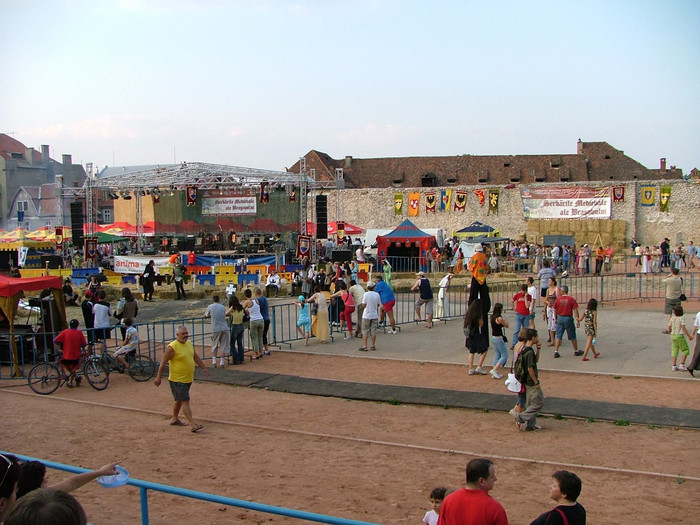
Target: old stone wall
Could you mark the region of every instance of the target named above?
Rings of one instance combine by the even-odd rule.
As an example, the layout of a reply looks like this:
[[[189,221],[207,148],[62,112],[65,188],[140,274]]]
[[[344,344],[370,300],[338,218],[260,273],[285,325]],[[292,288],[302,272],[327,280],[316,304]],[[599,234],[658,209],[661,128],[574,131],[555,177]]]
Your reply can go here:
[[[658,244],[667,236],[673,244],[694,240],[696,245],[700,240],[700,184],[695,182],[675,181],[634,181],[614,185],[625,187],[624,202],[612,204],[612,220],[573,220],[527,221],[523,218],[523,211],[519,188],[507,189],[501,186],[498,214],[489,214],[488,202],[480,207],[474,189],[485,189],[488,197],[488,188],[483,185],[453,188],[469,192],[465,212],[451,210],[442,212],[425,213],[425,193],[431,191],[440,192],[441,188],[419,188],[349,189],[330,192],[328,204],[328,221],[341,219],[364,228],[394,228],[407,217],[419,228],[442,228],[449,235],[477,220],[500,230],[502,236],[515,239],[522,238],[527,234],[575,234],[577,243],[597,243],[598,233],[603,245],[610,243],[618,250],[628,245],[634,235],[640,243],[651,245]],[[640,205],[640,187],[643,183],[656,185],[656,200],[654,206],[646,207]],[[669,210],[666,214],[659,210],[660,189],[662,185],[672,187]],[[419,216],[408,217],[408,200],[410,193],[421,193]],[[394,215],[394,193],[402,193],[404,197],[403,215]],[[600,183],[590,183],[586,185],[600,187]],[[338,202],[338,191],[342,191],[342,199]],[[556,186],[568,186],[562,182]]]

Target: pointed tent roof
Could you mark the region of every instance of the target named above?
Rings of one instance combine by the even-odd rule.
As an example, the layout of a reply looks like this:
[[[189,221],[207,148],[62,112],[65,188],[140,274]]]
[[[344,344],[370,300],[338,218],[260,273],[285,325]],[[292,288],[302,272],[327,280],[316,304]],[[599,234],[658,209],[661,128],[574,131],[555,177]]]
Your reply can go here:
[[[413,224],[410,220],[406,219],[395,229],[391,232],[386,235],[380,237],[391,238],[416,238],[435,237],[421,230]]]
[[[458,230],[458,233],[477,232],[491,232],[495,230],[493,227],[489,226],[478,221],[474,221],[468,226],[462,229]]]

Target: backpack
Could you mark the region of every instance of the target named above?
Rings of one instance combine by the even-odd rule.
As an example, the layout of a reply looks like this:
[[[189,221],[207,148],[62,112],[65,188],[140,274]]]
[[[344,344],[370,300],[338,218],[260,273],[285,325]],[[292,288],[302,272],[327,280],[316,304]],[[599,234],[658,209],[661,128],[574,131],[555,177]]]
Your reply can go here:
[[[528,372],[527,368],[524,368],[523,356],[528,352],[532,352],[534,355],[534,350],[530,347],[525,347],[518,357],[514,365],[513,370],[514,374],[516,378],[521,384],[525,384],[526,379],[528,376]]]

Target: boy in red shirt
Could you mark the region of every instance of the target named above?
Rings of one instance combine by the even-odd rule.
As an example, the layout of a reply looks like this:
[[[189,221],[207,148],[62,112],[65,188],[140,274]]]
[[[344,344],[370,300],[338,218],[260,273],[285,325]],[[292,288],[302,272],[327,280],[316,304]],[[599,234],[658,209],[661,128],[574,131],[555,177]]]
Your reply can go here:
[[[62,350],[62,356],[59,360],[61,367],[68,376],[67,387],[72,388],[74,379],[78,387],[82,378],[76,377],[76,373],[82,353],[82,349],[86,346],[87,343],[83,333],[78,328],[80,322],[76,319],[72,319],[69,324],[69,328],[64,330],[54,338],[54,343],[60,345]]]

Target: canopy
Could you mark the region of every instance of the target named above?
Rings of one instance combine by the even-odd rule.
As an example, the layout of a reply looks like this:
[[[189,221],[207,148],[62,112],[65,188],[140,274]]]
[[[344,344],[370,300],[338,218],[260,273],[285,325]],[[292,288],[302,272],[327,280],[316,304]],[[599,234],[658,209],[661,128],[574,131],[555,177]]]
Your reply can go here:
[[[345,221],[344,231],[346,235],[358,235],[365,231],[361,228],[351,224]],[[336,220],[331,222],[327,223],[327,233],[330,235],[337,235],[337,224]],[[316,226],[313,222],[307,221],[307,231],[310,235],[314,235],[316,232]]]
[[[123,237],[109,233],[103,232],[98,232],[94,235],[98,238],[97,239],[98,244],[104,244],[108,243],[119,242],[127,240],[125,237]]]
[[[501,232],[494,228],[479,221],[474,221],[468,226],[457,231],[453,232],[453,236],[461,239],[480,236],[491,237],[499,236]]]
[[[17,314],[19,299],[24,296],[24,292],[51,289],[59,316],[58,325],[54,329],[61,330],[66,328],[65,303],[62,287],[62,278],[58,276],[52,276],[29,278],[13,278],[0,276],[0,307],[8,320],[13,364],[12,376],[17,377],[21,374],[16,343],[14,335],[14,320]]]
[[[11,242],[0,242],[0,251],[10,251],[17,250],[21,247],[24,247],[36,249],[45,249],[54,248],[55,246],[54,242],[50,241],[39,241],[28,239],[23,239],[15,241]]]
[[[376,237],[377,247],[377,259],[380,264],[387,256],[408,257],[413,257],[418,256],[420,266],[425,266],[425,252],[431,249],[433,245],[437,245],[436,237],[423,231],[418,228],[409,220],[405,220],[395,229],[386,235],[381,235]]]

